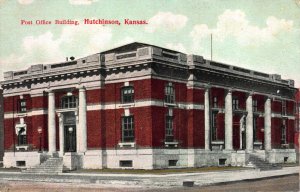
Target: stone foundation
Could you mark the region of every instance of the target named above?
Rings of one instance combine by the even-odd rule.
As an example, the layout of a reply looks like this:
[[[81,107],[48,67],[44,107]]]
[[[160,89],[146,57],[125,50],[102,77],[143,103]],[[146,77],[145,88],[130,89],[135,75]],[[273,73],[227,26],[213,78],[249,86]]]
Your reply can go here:
[[[89,150],[84,153],[66,153],[62,156],[64,165],[65,168],[71,170],[83,168],[86,169],[101,169],[105,168],[116,169],[154,169],[177,168],[195,167],[214,166],[246,166],[249,158],[249,152],[242,150],[237,151],[227,150],[217,150],[213,151],[201,149],[137,149],[127,148],[129,149],[107,150]],[[47,158],[47,153],[29,152],[6,152],[4,158],[4,167],[24,167],[28,168],[39,164]],[[271,163],[296,163],[296,151],[293,149],[274,149],[266,153],[264,150],[254,151],[250,152],[263,159],[264,159]]]
[[[46,160],[48,155],[46,154],[48,153],[29,152],[5,152],[3,160],[3,164],[4,168],[16,167],[23,168],[28,168],[33,167],[40,164],[42,162]]]
[[[272,150],[266,153],[266,157],[269,162],[272,163],[296,163],[297,160],[296,153],[295,149],[272,149]]]

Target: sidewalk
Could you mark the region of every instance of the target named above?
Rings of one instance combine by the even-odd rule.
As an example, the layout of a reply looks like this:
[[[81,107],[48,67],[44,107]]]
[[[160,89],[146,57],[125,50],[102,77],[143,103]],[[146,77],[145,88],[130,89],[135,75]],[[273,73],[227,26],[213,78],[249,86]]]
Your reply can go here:
[[[23,181],[46,182],[60,183],[93,184],[114,187],[120,187],[124,186],[129,187],[156,188],[164,187],[165,188],[182,186],[183,181],[189,180],[190,181],[194,181],[195,185],[200,186],[224,183],[241,181],[244,180],[257,180],[270,177],[277,177],[294,174],[299,174],[300,166],[295,167],[283,167],[283,169],[266,171],[261,171],[253,169],[249,170],[221,171],[210,172],[194,173],[189,173],[167,174],[163,175],[149,174],[121,174],[99,173],[64,173],[57,175],[42,175],[26,174],[18,172],[0,172],[0,180],[7,181]]]

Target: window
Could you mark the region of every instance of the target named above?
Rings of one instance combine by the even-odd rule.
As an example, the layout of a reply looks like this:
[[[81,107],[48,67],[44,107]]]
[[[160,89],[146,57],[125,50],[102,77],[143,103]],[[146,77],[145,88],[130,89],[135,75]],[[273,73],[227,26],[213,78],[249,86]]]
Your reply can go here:
[[[122,101],[122,103],[130,103],[134,102],[134,88],[131,86],[125,86],[127,87],[123,87],[121,91]]]
[[[61,108],[76,108],[77,106],[77,99],[76,97],[72,95],[73,96],[64,96],[62,99],[61,104]]]
[[[233,107],[232,105],[233,110],[238,110],[239,108],[239,100],[236,98],[234,98],[232,102]]]
[[[286,144],[287,143],[286,138],[286,122],[287,121],[283,120],[281,128],[281,144]]]
[[[126,117],[122,117],[122,142],[134,142],[134,117],[132,116],[124,116]]]
[[[226,162],[227,159],[219,159],[219,166],[223,166],[227,163]]]
[[[212,129],[211,136],[212,138],[211,137],[212,141],[218,140],[217,139],[217,113],[212,113]]]
[[[26,162],[24,161],[16,161],[17,168],[18,167],[25,167],[26,166]]]
[[[18,145],[26,145],[27,143],[27,138],[26,131],[24,127],[22,127],[18,129]]]
[[[132,160],[123,160],[119,161],[120,168],[121,167],[132,167],[133,165],[133,164]]]
[[[256,112],[258,109],[258,104],[257,100],[253,100],[253,112]]]
[[[175,101],[175,91],[172,83],[168,83],[165,87],[165,103],[174,103]]]
[[[257,137],[257,119],[255,116],[253,119],[253,141],[256,142],[258,138]]]
[[[287,110],[286,101],[282,101],[282,115],[286,115],[287,114]]]
[[[218,101],[216,96],[214,96],[213,99],[213,107],[216,108],[218,107]]]
[[[21,99],[19,102],[19,112],[22,113],[26,112],[27,110],[26,104],[26,100],[25,99]]]
[[[169,166],[177,166],[178,160],[169,160],[168,162]]]
[[[174,138],[173,131],[173,117],[168,115],[166,116],[165,125],[165,141],[168,142],[172,142]]]

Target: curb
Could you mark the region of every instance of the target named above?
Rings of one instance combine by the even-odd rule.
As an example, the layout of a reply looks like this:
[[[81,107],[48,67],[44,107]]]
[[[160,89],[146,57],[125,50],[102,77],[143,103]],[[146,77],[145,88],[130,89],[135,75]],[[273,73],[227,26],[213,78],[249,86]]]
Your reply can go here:
[[[254,178],[239,180],[232,181],[228,181],[213,183],[206,185],[202,185],[203,187],[212,186],[227,185],[236,183],[245,182],[249,182],[265,180],[279,178],[296,175],[300,176],[299,175],[299,173],[287,173],[289,174],[280,175],[268,176],[266,177]],[[195,186],[199,186],[201,185],[197,185]]]

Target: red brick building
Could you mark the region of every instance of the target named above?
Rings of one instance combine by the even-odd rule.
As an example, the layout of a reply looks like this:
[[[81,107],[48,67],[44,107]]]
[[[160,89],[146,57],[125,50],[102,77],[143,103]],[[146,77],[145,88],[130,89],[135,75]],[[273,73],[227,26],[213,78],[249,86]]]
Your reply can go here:
[[[298,153],[298,160],[299,162],[299,157],[300,143],[299,145],[300,139],[300,89],[299,89],[296,95],[296,114],[295,135],[294,142],[295,140],[295,148]]]
[[[294,80],[282,80],[280,75],[263,73],[207,60],[197,55],[188,55],[175,51],[143,43],[132,43],[123,46],[79,59],[58,63],[33,65],[26,70],[5,72],[2,85],[4,100],[4,167],[21,166],[32,167],[50,156],[62,157],[65,166],[69,168],[111,168],[130,167],[140,169],[149,169],[173,167],[193,167],[223,164],[237,166],[246,166],[250,155],[257,155],[270,163],[293,162],[297,159],[294,147],[295,113],[295,95]]]

